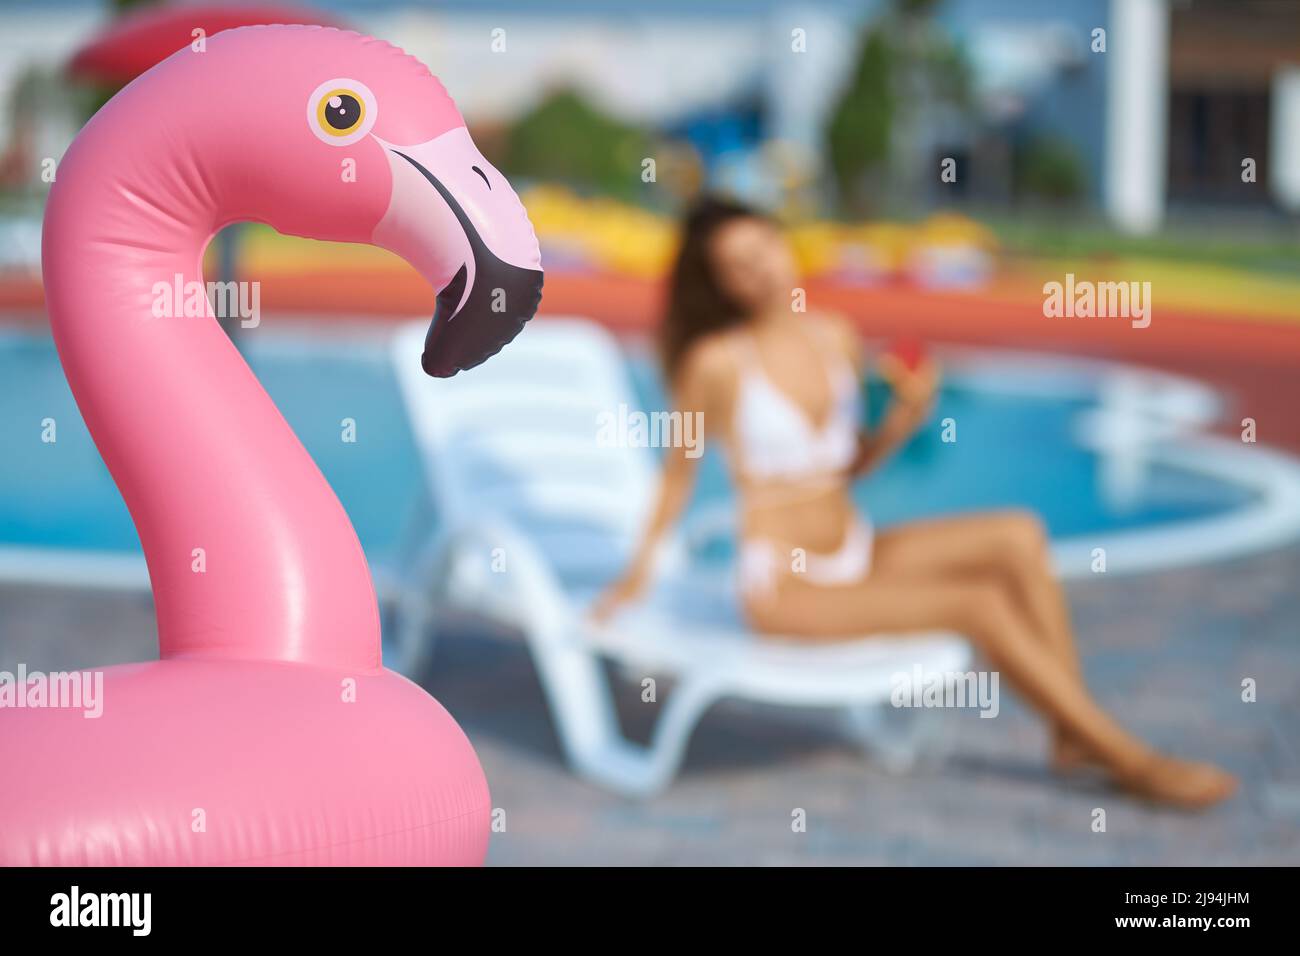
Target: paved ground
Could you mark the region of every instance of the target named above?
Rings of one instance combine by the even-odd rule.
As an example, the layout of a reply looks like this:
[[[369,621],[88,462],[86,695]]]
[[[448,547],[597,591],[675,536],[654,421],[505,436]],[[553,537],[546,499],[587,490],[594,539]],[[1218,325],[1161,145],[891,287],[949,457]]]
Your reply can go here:
[[[1300,864],[1300,594],[1300,547],[1227,565],[1131,579],[1100,579],[1071,588],[1088,676],[1100,697],[1125,723],[1174,752],[1218,760],[1245,778],[1244,793],[1226,807],[1200,817],[1147,809],[1087,781],[1064,783],[1045,772],[1043,730],[1021,707],[1005,704],[997,720],[980,720],[971,713],[943,713],[944,743],[926,764],[904,776],[889,775],[840,738],[820,716],[723,704],[707,715],[693,740],[683,773],[670,792],[647,802],[626,801],[582,784],[564,766],[527,651],[507,639],[465,635],[445,638],[425,684],[461,722],[480,752],[497,806],[505,810],[506,831],[493,837],[489,861],[495,864]],[[153,614],[146,598],[0,588],[0,668],[59,669],[153,657]],[[621,718],[631,734],[644,739],[659,704],[640,704],[637,686],[619,683]],[[1240,683],[1247,676],[1258,681],[1258,703],[1240,702]],[[1107,832],[1091,832],[1092,811],[1107,810]],[[807,832],[792,832],[792,813],[806,811]],[[92,651],[81,637],[92,627],[99,642]]]

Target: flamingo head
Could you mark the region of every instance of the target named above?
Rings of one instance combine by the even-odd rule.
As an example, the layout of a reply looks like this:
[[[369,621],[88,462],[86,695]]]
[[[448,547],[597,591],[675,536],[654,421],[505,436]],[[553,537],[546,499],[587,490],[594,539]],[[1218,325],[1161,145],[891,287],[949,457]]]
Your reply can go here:
[[[477,150],[458,110],[439,80],[419,61],[390,44],[347,31],[319,27],[269,26],[234,29],[212,36],[204,53],[182,50],[165,62],[201,71],[209,101],[187,104],[203,113],[204,164],[217,154],[226,174],[213,179],[240,193],[226,204],[285,233],[319,239],[369,243],[397,253],[420,272],[438,294],[421,364],[428,374],[444,378],[479,364],[508,344],[538,308],[543,280],[538,244],[525,210],[509,183]]]

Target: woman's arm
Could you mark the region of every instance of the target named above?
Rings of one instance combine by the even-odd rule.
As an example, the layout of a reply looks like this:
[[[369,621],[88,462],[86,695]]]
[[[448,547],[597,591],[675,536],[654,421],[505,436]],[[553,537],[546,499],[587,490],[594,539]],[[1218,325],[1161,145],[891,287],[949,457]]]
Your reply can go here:
[[[872,433],[864,429],[859,433],[857,454],[848,470],[849,477],[860,476],[878,465],[909,438],[928,416],[938,379],[938,369],[927,359],[911,372],[896,361],[883,370],[893,392],[893,399],[879,426]],[[869,363],[866,351],[854,325],[844,316],[831,313],[822,317],[834,336],[838,347],[851,364],[860,380],[865,377]]]
[[[680,446],[666,449],[654,509],[628,567],[622,576],[602,594],[593,607],[592,618],[598,622],[607,621],[619,607],[640,597],[652,579],[659,547],[667,532],[675,525],[690,500],[698,469],[699,451]],[[716,351],[704,342],[685,362],[673,392],[674,407],[684,417],[695,414],[701,415],[702,425],[694,434],[705,436],[715,418],[712,414],[720,376],[725,373]]]
[[[913,371],[895,367],[890,378],[893,399],[884,417],[874,432],[863,431],[859,437],[858,453],[849,470],[851,477],[860,476],[877,466],[906,441],[929,416],[939,380],[937,365],[927,359]]]

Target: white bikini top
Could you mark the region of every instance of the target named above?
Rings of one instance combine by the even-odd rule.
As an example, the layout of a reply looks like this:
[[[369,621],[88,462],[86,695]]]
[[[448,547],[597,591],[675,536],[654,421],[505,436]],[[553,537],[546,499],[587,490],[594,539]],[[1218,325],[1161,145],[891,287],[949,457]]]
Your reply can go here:
[[[858,379],[850,361],[831,348],[833,361],[827,362],[827,376],[833,396],[831,415],[819,428],[805,412],[774,384],[765,372],[757,345],[748,333],[741,332],[741,372],[733,418],[733,436],[739,476],[750,482],[798,482],[828,478],[842,480],[858,450]]]

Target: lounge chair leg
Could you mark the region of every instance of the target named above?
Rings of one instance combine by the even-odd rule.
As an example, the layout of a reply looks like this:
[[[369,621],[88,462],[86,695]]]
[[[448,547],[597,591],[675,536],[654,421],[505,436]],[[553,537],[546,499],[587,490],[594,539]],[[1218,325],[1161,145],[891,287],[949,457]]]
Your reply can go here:
[[[904,711],[885,704],[851,705],[842,711],[844,728],[849,737],[872,756],[889,773],[905,773],[915,766],[925,745],[936,737],[939,729],[938,715],[927,711]]]
[[[647,793],[662,791],[670,783],[680,766],[693,731],[702,715],[720,696],[719,689],[712,681],[686,679],[672,690],[663,713],[656,725],[651,742],[649,754],[652,767],[650,778],[655,787]]]
[[[655,789],[654,769],[645,750],[622,737],[610,687],[599,657],[581,646],[557,634],[541,635],[534,633],[532,651],[564,754],[575,771],[590,782],[626,795],[642,795]]]
[[[384,616],[385,636],[384,647],[392,657],[384,659],[384,666],[418,682],[426,673],[432,662],[435,639],[432,632],[433,620],[432,602],[420,592],[406,594],[392,606]]]
[[[566,754],[577,772],[593,783],[630,797],[651,797],[669,786],[679,767],[692,732],[702,713],[719,696],[712,682],[686,680],[674,688],[656,724],[648,747],[626,740],[619,729],[611,692],[598,659],[581,652],[549,652],[537,664],[553,674],[547,685],[567,687],[569,692],[552,696],[551,707]]]

